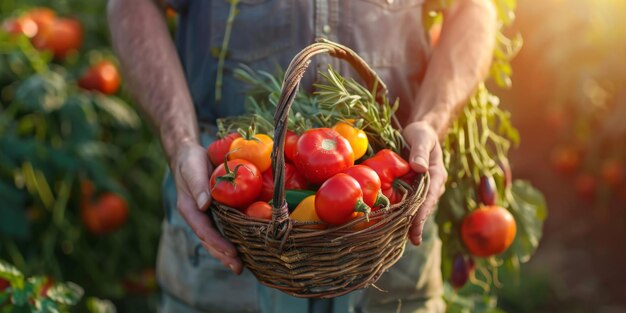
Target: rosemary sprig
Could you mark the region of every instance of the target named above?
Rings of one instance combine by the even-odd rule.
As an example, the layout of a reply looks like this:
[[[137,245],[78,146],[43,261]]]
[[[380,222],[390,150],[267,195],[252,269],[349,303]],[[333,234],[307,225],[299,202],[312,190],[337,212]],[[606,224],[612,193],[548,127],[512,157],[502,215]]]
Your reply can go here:
[[[368,136],[371,147],[370,151],[377,151],[384,148],[389,148],[399,152],[405,147],[405,143],[399,131],[392,126],[392,118],[399,104],[396,100],[392,106],[384,96],[381,105],[376,100],[376,95],[352,79],[348,80],[329,67],[328,73],[321,73],[323,80],[315,85],[316,91],[312,94],[307,94],[301,90],[297,94],[289,114],[288,129],[300,133],[307,129],[318,127],[330,127],[339,121],[348,119],[363,120],[363,129]],[[251,86],[247,91],[246,106],[247,115],[220,119],[218,123],[220,134],[224,135],[238,128],[245,127],[254,121],[260,131],[269,134],[273,134],[273,116],[279,100],[284,73],[274,75],[261,71],[255,71],[245,66],[234,71],[234,76]]]
[[[364,130],[368,136],[371,145],[374,151],[386,148],[399,152],[404,148],[406,144],[401,134],[392,124],[393,116],[399,105],[398,99],[391,105],[386,97],[380,97],[383,103],[378,103],[376,95],[353,79],[346,79],[329,66],[327,73],[321,73],[323,81],[315,85],[316,90],[314,94],[319,98],[319,106],[322,112],[330,112],[328,116],[323,116],[323,120],[330,120],[331,124],[344,119],[364,119]]]

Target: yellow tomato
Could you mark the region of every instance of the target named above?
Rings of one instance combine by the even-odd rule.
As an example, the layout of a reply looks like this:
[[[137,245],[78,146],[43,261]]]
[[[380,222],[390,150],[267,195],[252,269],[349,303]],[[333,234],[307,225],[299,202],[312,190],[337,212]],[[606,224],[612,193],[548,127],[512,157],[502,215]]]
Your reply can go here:
[[[354,153],[354,159],[357,160],[361,158],[366,152],[368,147],[368,139],[364,131],[360,129],[355,127],[348,121],[341,121],[334,125],[332,129],[348,140]]]
[[[311,195],[302,200],[298,205],[294,211],[290,214],[290,218],[296,221],[301,222],[321,222],[321,221],[316,212],[315,207],[315,195]],[[319,225],[310,225],[304,226],[305,228],[318,229],[323,229],[327,227],[322,224]]]
[[[238,159],[244,159],[254,164],[260,172],[266,171],[271,165],[271,154],[273,145],[273,141],[269,136],[262,134],[255,134],[251,139],[241,138],[235,139],[231,144],[230,148],[229,160]]]

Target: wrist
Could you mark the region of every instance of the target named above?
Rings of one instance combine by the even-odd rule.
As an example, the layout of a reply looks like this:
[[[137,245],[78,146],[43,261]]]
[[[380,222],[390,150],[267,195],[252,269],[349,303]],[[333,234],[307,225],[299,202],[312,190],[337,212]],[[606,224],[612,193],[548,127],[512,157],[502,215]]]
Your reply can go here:
[[[442,112],[436,112],[432,111],[422,115],[414,118],[409,122],[405,128],[414,123],[427,125],[429,127],[437,134],[439,138],[443,138],[446,134],[449,126],[450,115],[446,113]]]
[[[162,129],[160,139],[161,137],[161,143],[165,153],[167,160],[168,164],[172,167],[181,151],[187,149],[191,146],[195,146],[199,145],[199,140],[197,132],[184,131],[180,128],[178,131],[170,129]]]

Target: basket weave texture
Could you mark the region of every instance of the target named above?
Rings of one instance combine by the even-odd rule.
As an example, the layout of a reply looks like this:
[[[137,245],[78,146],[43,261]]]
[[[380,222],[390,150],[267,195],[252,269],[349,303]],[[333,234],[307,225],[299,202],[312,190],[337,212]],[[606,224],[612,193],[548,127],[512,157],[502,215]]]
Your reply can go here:
[[[256,277],[263,284],[280,290],[293,296],[307,298],[330,298],[346,294],[352,291],[370,286],[402,256],[411,222],[424,200],[429,181],[428,175],[418,175],[410,189],[406,189],[401,202],[374,212],[370,216],[371,225],[356,231],[353,226],[365,222],[365,217],[360,217],[340,226],[320,230],[307,227],[311,223],[301,223],[289,219],[287,204],[284,199],[284,145],[288,113],[299,87],[300,81],[313,56],[323,52],[349,62],[371,90],[376,89],[378,95],[386,96],[387,90],[384,84],[372,69],[351,49],[327,40],[321,40],[303,49],[294,57],[286,72],[275,116],[274,148],[272,152],[274,185],[273,212],[271,221],[248,217],[238,210],[213,201],[211,211],[223,235],[235,245],[244,264]]]

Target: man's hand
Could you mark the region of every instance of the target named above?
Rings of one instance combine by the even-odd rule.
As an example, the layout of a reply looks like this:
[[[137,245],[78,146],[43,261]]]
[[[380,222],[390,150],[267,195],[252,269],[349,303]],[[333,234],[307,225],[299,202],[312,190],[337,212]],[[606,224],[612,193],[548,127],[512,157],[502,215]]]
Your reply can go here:
[[[430,184],[425,201],[417,214],[409,231],[409,238],[414,245],[421,245],[423,227],[426,220],[434,210],[439,198],[445,190],[445,185],[447,178],[447,172],[444,165],[443,160],[442,150],[438,140],[438,136],[434,129],[425,121],[409,123],[403,130],[403,136],[411,148],[409,160],[410,165],[413,170],[419,173],[423,173],[428,172],[430,177]]]
[[[210,202],[209,176],[213,169],[204,148],[196,143],[189,142],[180,146],[173,159],[171,166],[177,189],[177,208],[210,254],[232,270],[236,274],[240,274],[242,270],[242,263],[238,256],[235,247],[221,236],[212,223],[210,218],[205,214]]]

